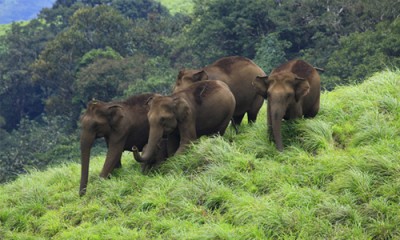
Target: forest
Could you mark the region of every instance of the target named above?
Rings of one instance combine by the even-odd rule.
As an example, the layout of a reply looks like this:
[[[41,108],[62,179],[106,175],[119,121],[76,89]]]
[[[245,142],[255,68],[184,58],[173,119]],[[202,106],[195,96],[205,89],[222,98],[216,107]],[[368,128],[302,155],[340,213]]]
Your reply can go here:
[[[79,133],[79,117],[90,99],[108,101],[146,92],[169,94],[180,68],[200,68],[224,56],[238,55],[253,59],[267,74],[275,67],[290,59],[301,58],[325,70],[322,76],[323,91],[331,91],[341,85],[358,84],[376,72],[387,69],[397,69],[400,65],[400,1],[383,0],[378,2],[370,0],[345,1],[341,0],[324,1],[272,0],[243,1],[229,0],[194,0],[180,9],[177,1],[127,0],[57,0],[51,8],[42,9],[38,17],[28,22],[1,26],[0,53],[0,182],[10,181],[30,169],[42,169],[48,166],[79,159],[78,143]]]

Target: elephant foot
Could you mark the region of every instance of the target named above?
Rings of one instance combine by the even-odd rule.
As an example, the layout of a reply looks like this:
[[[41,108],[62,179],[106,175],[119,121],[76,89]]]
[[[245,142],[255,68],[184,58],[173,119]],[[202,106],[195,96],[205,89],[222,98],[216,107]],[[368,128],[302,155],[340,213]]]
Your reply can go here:
[[[84,196],[86,193],[86,188],[82,188],[84,189],[80,189],[79,194],[80,197]]]
[[[154,165],[152,164],[141,164],[141,170],[142,174],[146,174],[145,175],[149,173],[154,167]]]

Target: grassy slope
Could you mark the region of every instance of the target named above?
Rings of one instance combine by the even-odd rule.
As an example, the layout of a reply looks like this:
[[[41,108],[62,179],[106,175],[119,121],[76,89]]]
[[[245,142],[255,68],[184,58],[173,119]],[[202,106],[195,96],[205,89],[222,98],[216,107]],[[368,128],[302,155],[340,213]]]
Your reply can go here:
[[[192,12],[193,5],[193,1],[191,0],[155,0],[157,1],[168,8],[172,14],[179,13],[177,12],[184,13],[188,13]]]
[[[234,135],[231,130],[223,137],[201,138],[186,155],[177,156],[163,164],[157,173],[142,175],[137,164],[128,153],[124,154],[124,167],[116,172],[110,180],[98,179],[104,156],[95,157],[91,163],[88,191],[86,197],[78,198],[80,165],[74,163],[20,177],[18,180],[0,187],[0,239],[45,239],[53,237],[57,239],[258,239],[272,238],[309,239],[377,239],[400,238],[400,160],[400,71],[379,73],[359,86],[345,87],[323,94],[320,114],[315,119],[301,120],[284,124],[285,151],[280,154],[266,139],[265,108],[254,126],[242,126],[240,135]]]

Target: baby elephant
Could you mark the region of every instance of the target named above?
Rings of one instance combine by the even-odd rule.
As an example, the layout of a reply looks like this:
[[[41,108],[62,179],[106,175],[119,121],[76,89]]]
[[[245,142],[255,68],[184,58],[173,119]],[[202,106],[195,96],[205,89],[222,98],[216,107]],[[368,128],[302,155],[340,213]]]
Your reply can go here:
[[[276,146],[279,151],[283,151],[283,147],[281,133],[281,125],[282,119],[288,120],[303,117],[314,117],[318,113],[320,105],[320,76],[314,67],[306,62],[301,60],[292,60],[280,66],[272,71],[269,76],[259,76],[253,81],[253,85],[256,89],[257,93],[267,99],[267,114],[268,128],[270,139],[274,139]]]
[[[194,83],[188,87],[169,96],[156,95],[148,102],[149,108],[148,116],[150,127],[149,140],[147,145],[140,156],[137,148],[133,148],[135,159],[139,162],[152,162],[157,150],[157,145],[164,137],[168,138],[167,142],[168,148],[168,155],[170,156],[176,153],[181,153],[185,148],[187,144],[203,135],[219,134],[223,135],[232,117],[235,107],[235,99],[228,86],[223,81],[213,81],[207,80]]]

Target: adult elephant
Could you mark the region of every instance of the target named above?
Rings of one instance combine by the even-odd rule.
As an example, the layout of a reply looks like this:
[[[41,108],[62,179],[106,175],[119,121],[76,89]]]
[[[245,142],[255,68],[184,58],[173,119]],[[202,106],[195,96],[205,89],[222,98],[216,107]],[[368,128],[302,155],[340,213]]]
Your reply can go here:
[[[221,80],[227,84],[235,97],[236,103],[233,119],[234,125],[240,125],[245,114],[247,113],[248,121],[251,122],[255,122],[259,111],[263,103],[263,98],[257,94],[252,85],[252,81],[258,76],[264,76],[265,74],[263,70],[252,61],[247,58],[239,56],[230,56],[228,57],[224,57],[209,65],[201,69],[181,70],[178,75],[174,88],[174,92],[179,91],[183,89],[192,83],[204,80]]]
[[[169,96],[155,95],[149,102],[149,108],[148,117],[150,125],[149,141],[146,148],[142,152],[141,156],[137,147],[133,149],[135,159],[140,162],[146,162],[151,161],[156,152],[156,147],[158,143],[163,137],[167,137],[168,151],[168,155],[181,153],[190,142],[203,135],[219,134],[223,135],[233,114],[235,105],[235,99],[228,86],[224,83],[220,81],[201,81],[191,85],[183,90],[176,92]]]
[[[293,60],[283,64],[271,72],[269,76],[259,76],[255,78],[253,84],[258,94],[267,99],[267,119],[270,138],[275,140],[276,147],[279,151],[283,151],[283,146],[281,132],[281,125],[282,119],[288,120],[302,117],[303,116],[309,118],[316,116],[319,110],[320,104],[320,76],[314,67],[308,63],[302,60]]]
[[[148,140],[149,126],[147,115],[148,110],[145,104],[155,94],[144,94],[128,98],[124,101],[116,102],[103,102],[95,100],[89,102],[86,110],[81,119],[81,133],[80,137],[81,159],[81,178],[79,194],[84,196],[87,187],[90,156],[90,150],[96,138],[105,138],[108,150],[104,165],[99,177],[106,178],[116,168],[121,167],[121,155],[124,150],[131,150],[134,145],[142,150]],[[141,168],[146,169],[150,167],[145,164]],[[160,148],[165,148],[165,146],[159,145]],[[159,158],[166,157],[158,155]],[[161,149],[159,152],[163,152]]]

